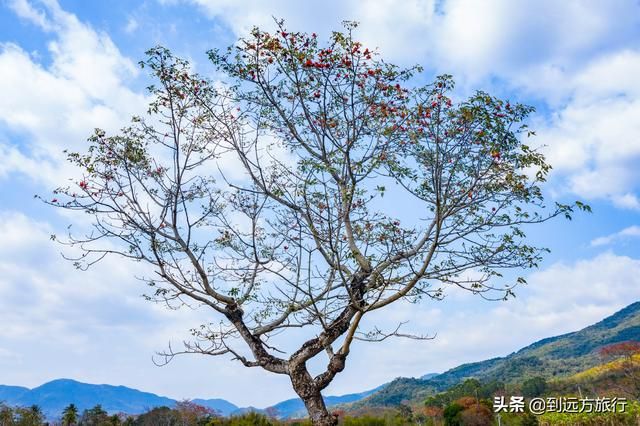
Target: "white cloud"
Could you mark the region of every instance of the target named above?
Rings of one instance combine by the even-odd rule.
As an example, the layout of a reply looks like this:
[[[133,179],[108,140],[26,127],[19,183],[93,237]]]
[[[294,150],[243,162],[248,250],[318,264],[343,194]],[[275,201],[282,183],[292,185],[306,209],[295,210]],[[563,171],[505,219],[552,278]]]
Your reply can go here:
[[[640,3],[626,0],[573,2],[492,0],[483,2],[468,0],[412,0],[399,7],[397,2],[382,0],[363,3],[359,1],[334,2],[330,0],[317,6],[283,0],[273,2],[213,0],[183,0],[198,6],[210,17],[222,20],[241,36],[253,25],[273,28],[272,16],[285,18],[290,29],[321,32],[327,28],[338,29],[342,19],[361,21],[356,36],[372,46],[379,46],[385,59],[406,64],[419,63],[434,71],[452,73],[465,93],[482,87],[491,91],[499,80],[501,90],[515,88],[523,94],[546,103],[553,108],[551,117],[540,125],[537,143],[548,145],[547,153],[556,175],[561,177],[558,192],[575,194],[586,199],[606,199],[617,207],[639,209],[640,205],[636,193],[640,186],[640,177],[635,165],[640,159],[640,108],[638,75],[640,71],[640,56],[636,44],[640,22]]]
[[[601,246],[608,245],[617,241],[640,237],[640,226],[634,225],[622,230],[618,232],[605,236],[597,238],[591,241],[591,246]]]
[[[31,219],[21,213],[13,211],[0,211],[0,299],[0,367],[3,384],[16,384],[32,387],[56,378],[67,377],[91,383],[121,384],[177,398],[223,397],[239,404],[273,404],[283,395],[291,396],[290,385],[286,380],[255,369],[249,370],[228,358],[198,356],[177,358],[165,368],[158,368],[151,362],[156,351],[165,350],[171,340],[175,349],[180,349],[182,340],[189,337],[188,329],[213,320],[209,311],[185,308],[175,311],[147,302],[140,296],[147,288],[134,277],[148,272],[143,265],[123,261],[115,257],[106,259],[87,272],[78,271],[60,256],[61,247],[48,239],[55,230],[51,225]],[[265,395],[247,394],[246,389],[250,386],[274,389],[275,393]]]
[[[0,131],[3,125],[13,133],[22,136],[17,140],[0,140],[0,151],[7,153],[15,160],[3,165],[0,175],[6,176],[11,172],[27,173],[36,180],[50,182],[63,176],[71,176],[71,170],[65,168],[63,149],[79,149],[95,127],[116,130],[127,122],[132,114],[144,111],[145,97],[127,88],[126,84],[138,75],[138,71],[131,61],[122,55],[107,34],[97,32],[87,25],[79,21],[76,16],[62,10],[55,0],[41,1],[42,9],[36,9],[34,5],[24,0],[17,0],[11,3],[13,11],[54,35],[48,46],[51,62],[46,68],[16,44],[0,43],[0,90],[3,94],[3,101],[0,105]],[[30,167],[35,163],[39,164],[39,168]]]
[[[373,46],[381,47],[385,57],[405,63],[421,63],[426,66],[477,80],[493,74],[511,77],[514,71],[542,62],[567,64],[597,47],[613,43],[623,43],[634,40],[635,25],[640,21],[639,6],[633,2],[622,0],[608,2],[588,1],[584,2],[524,1],[493,0],[482,2],[470,0],[409,0],[400,4],[389,0],[380,0],[364,2],[354,0],[340,1],[329,0],[318,5],[284,0],[261,2],[257,0],[238,1],[220,0],[183,0],[197,5],[210,16],[222,19],[239,35],[244,34],[254,25],[272,28],[272,16],[286,19],[290,29],[319,32],[338,28],[343,19],[359,21],[361,25],[357,36]],[[178,1],[159,0],[163,3],[178,3]]]
[[[125,29],[124,27],[125,32],[130,34],[134,32],[139,28],[139,24],[137,20],[133,17],[129,17],[126,24]]]
[[[640,210],[640,199],[634,194],[628,193],[623,194],[616,194],[612,196],[612,200],[615,205],[627,209],[636,210]]]
[[[595,1],[576,2],[491,0],[483,2],[468,0],[449,0],[443,2],[437,20],[421,44],[434,46],[425,53],[436,55],[433,59],[439,71],[452,73],[467,84],[487,84],[487,77],[496,76],[509,84],[526,79],[530,85],[540,85],[540,69],[573,69],[579,67],[603,46],[611,47],[633,45],[637,25],[640,20],[640,6],[630,1],[599,2]]]
[[[20,17],[33,23],[46,31],[51,31],[53,28],[53,24],[47,19],[45,11],[37,8],[26,0],[11,0],[9,3],[9,7]]]
[[[640,158],[640,103],[638,99],[640,84],[633,76],[640,71],[640,51],[625,50],[600,57],[575,74],[564,73],[561,78],[568,101],[555,112],[548,123],[542,126],[537,140],[547,145],[545,150],[551,163],[567,185],[567,190],[587,199],[608,199],[620,207],[636,209],[640,207],[635,193],[640,187],[640,174],[636,166]]]

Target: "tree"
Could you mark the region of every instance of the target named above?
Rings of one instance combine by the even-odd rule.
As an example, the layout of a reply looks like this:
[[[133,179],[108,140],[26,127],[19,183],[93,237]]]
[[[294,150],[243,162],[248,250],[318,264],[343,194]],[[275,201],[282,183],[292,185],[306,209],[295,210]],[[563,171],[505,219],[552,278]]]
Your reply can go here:
[[[3,402],[0,402],[0,425],[5,426],[10,426],[14,424],[14,410]]]
[[[473,426],[493,425],[493,414],[491,410],[490,405],[486,400],[479,400],[473,397],[462,397],[457,400],[446,407],[443,413],[445,422],[445,425],[458,426],[456,425]]]
[[[598,353],[604,361],[608,361],[611,369],[610,374],[618,374],[624,377],[614,380],[614,388],[619,388],[618,390],[623,393],[635,398],[640,397],[640,364],[637,359],[640,355],[640,342],[631,340],[609,344],[598,349]]]
[[[14,424],[17,426],[41,426],[45,419],[44,415],[41,409],[38,405],[33,405],[29,407],[19,407],[15,409],[16,417]]]
[[[78,420],[78,408],[73,403],[64,408],[62,413],[62,417],[61,421],[63,426],[73,426],[77,424]]]
[[[536,376],[525,380],[522,385],[522,392],[523,396],[530,397],[538,397],[542,395],[547,389],[547,384],[546,379],[542,377]]]
[[[108,414],[102,407],[99,403],[91,409],[86,409],[84,410],[79,423],[83,426],[104,426],[112,424],[111,420]]]
[[[633,362],[633,356],[640,354],[640,342],[631,340],[632,341],[627,341],[619,342],[607,345],[600,348],[598,350],[599,355],[604,359],[609,359],[622,358],[626,362]]]
[[[207,407],[200,405],[188,400],[178,401],[175,410],[177,412],[180,424],[189,426],[192,425],[204,424],[210,419],[214,417],[215,411]]]
[[[455,402],[446,406],[443,412],[444,422],[446,426],[461,426],[461,414],[466,408],[456,402]]]
[[[493,414],[490,409],[485,405],[479,403],[475,403],[464,410],[460,414],[461,424],[465,426],[490,426],[494,424],[493,419]]]
[[[539,421],[536,415],[532,414],[532,413],[528,411],[521,415],[520,426],[537,426],[539,425]]]
[[[164,352],[167,362],[178,353],[227,354],[244,365],[288,376],[315,425],[333,425],[336,421],[327,411],[321,392],[342,371],[354,340],[379,341],[392,336],[423,338],[393,329],[361,330],[363,316],[402,300],[442,299],[447,287],[456,286],[487,298],[506,299],[523,277],[496,284],[505,270],[537,267],[545,249],[528,245],[523,227],[589,207],[582,204],[545,206],[540,186],[550,169],[542,154],[522,143],[521,136],[531,134],[523,123],[533,108],[479,93],[455,105],[451,97],[453,78],[440,75],[433,84],[415,85],[421,67],[403,69],[388,63],[353,38],[354,23],[346,23],[346,32],[334,32],[327,44],[321,45],[315,34],[288,32],[281,23],[274,34],[257,29],[225,52],[209,51],[210,60],[226,77],[226,84],[214,83],[190,71],[189,64],[160,47],[151,49],[142,64],[158,82],[148,88],[154,98],[147,117],[137,117],[120,133],[112,136],[98,129],[91,138],[87,153],[70,153],[68,159],[83,170],[82,180],[56,190],[52,205],[93,215],[93,230],[84,237],[73,234],[61,241],[84,250],[73,262],[82,269],[111,254],[147,263],[155,272],[145,280],[152,289],[149,299],[178,306],[189,302],[217,312],[221,320],[192,329],[193,339],[183,350]],[[287,353],[272,338],[280,332],[303,328],[309,338],[294,351]],[[310,359],[327,355],[326,370],[314,377],[306,367]]]
[[[165,406],[161,407],[157,407],[139,416],[135,419],[134,424],[138,426],[175,426],[180,424],[179,414],[174,410],[173,410],[168,407]]]

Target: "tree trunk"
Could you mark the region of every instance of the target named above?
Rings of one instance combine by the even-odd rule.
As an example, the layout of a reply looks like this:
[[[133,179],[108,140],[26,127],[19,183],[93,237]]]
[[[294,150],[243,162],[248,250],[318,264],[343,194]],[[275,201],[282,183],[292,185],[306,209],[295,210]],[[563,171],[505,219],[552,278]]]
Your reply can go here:
[[[302,399],[309,414],[311,421],[314,426],[334,426],[338,424],[338,419],[328,412],[321,394],[317,391],[317,395],[309,396]]]
[[[294,389],[304,403],[313,426],[334,426],[338,424],[337,418],[330,414],[327,409],[320,391],[316,385],[313,379],[307,370],[305,364],[291,366],[289,374]]]

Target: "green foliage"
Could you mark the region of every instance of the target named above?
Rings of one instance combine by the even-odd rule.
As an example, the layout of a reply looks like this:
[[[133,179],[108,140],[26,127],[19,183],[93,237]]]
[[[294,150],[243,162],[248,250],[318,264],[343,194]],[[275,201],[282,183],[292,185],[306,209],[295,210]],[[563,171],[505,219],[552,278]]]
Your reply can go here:
[[[462,426],[460,415],[464,410],[463,406],[457,403],[452,403],[447,406],[444,410],[444,418],[446,426]]]
[[[525,412],[527,413],[522,414],[520,418],[520,426],[537,426],[539,425],[539,421],[537,416],[529,412]]]
[[[497,391],[504,390],[504,383],[497,381],[492,381],[484,383],[476,379],[468,379],[463,382],[450,388],[447,391],[439,393],[426,399],[425,406],[442,407],[456,400],[465,396],[472,396],[477,397],[480,399],[489,399],[493,397]]]
[[[5,426],[13,426],[14,424],[14,415],[13,408],[3,403],[0,403],[0,425]]]
[[[61,421],[63,426],[72,426],[77,424],[78,420],[78,410],[75,404],[70,404],[63,410],[62,417]]]
[[[205,426],[276,426],[281,424],[281,423],[266,416],[259,413],[251,412],[240,416],[233,416],[229,418],[215,418],[210,420]]]
[[[194,426],[217,425],[226,425],[229,423],[215,423],[218,419],[211,410],[189,401],[182,401],[177,404],[176,408],[172,409],[167,407],[157,407],[137,417],[131,424],[137,426],[153,426],[157,425],[174,426]],[[262,423],[255,423],[261,426]]]
[[[44,421],[44,415],[41,410],[37,405],[34,405],[28,408],[24,407],[19,407],[14,409],[14,422],[11,424],[18,426],[40,426]]]
[[[342,425],[347,426],[387,426],[385,419],[371,416],[363,416],[361,417],[347,417],[343,419]]]
[[[537,397],[543,394],[547,389],[547,382],[545,378],[539,376],[530,378],[524,381],[522,385],[522,395],[526,397]]]
[[[640,418],[640,402],[636,401],[631,401],[626,407],[625,411],[620,413],[606,412],[608,413],[554,413],[546,413],[538,417],[542,424],[548,424],[556,426],[579,426],[614,425],[620,426],[629,425],[637,425]]]
[[[84,410],[79,423],[83,426],[108,426],[113,424],[111,419],[109,417],[108,413],[104,410],[100,404],[98,404],[92,408]]]

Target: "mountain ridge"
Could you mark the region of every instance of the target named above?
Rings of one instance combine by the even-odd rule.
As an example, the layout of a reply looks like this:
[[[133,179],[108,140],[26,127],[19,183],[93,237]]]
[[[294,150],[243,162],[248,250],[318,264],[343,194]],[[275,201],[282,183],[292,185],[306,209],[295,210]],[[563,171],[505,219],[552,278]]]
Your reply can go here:
[[[75,404],[81,412],[98,404],[110,414],[120,413],[133,414],[139,414],[153,408],[164,406],[173,407],[177,404],[177,400],[163,396],[120,385],[86,383],[71,379],[63,378],[52,380],[31,389],[22,386],[0,385],[0,404],[4,403],[13,406],[25,406],[38,405],[48,419],[54,419],[59,417],[63,409],[71,403]],[[194,398],[192,402],[212,409],[224,416],[240,414],[250,411],[264,412],[271,408],[275,409],[279,416],[285,418],[304,411],[304,405],[299,398],[288,399],[263,409],[252,407],[240,407],[222,398]],[[325,400],[328,406],[352,402],[365,397],[380,389],[380,387],[367,391],[337,396],[326,396]]]
[[[634,302],[611,315],[593,324],[576,331],[546,338],[537,341],[503,357],[497,357],[475,362],[462,364],[432,378],[422,379],[397,378],[380,391],[355,403],[353,407],[380,406],[388,406],[410,401],[418,401],[470,378],[491,381],[495,380],[509,382],[526,377],[541,376],[549,378],[566,376],[594,366],[599,362],[596,351],[599,347],[614,343],[630,340],[640,340],[640,302]]]

